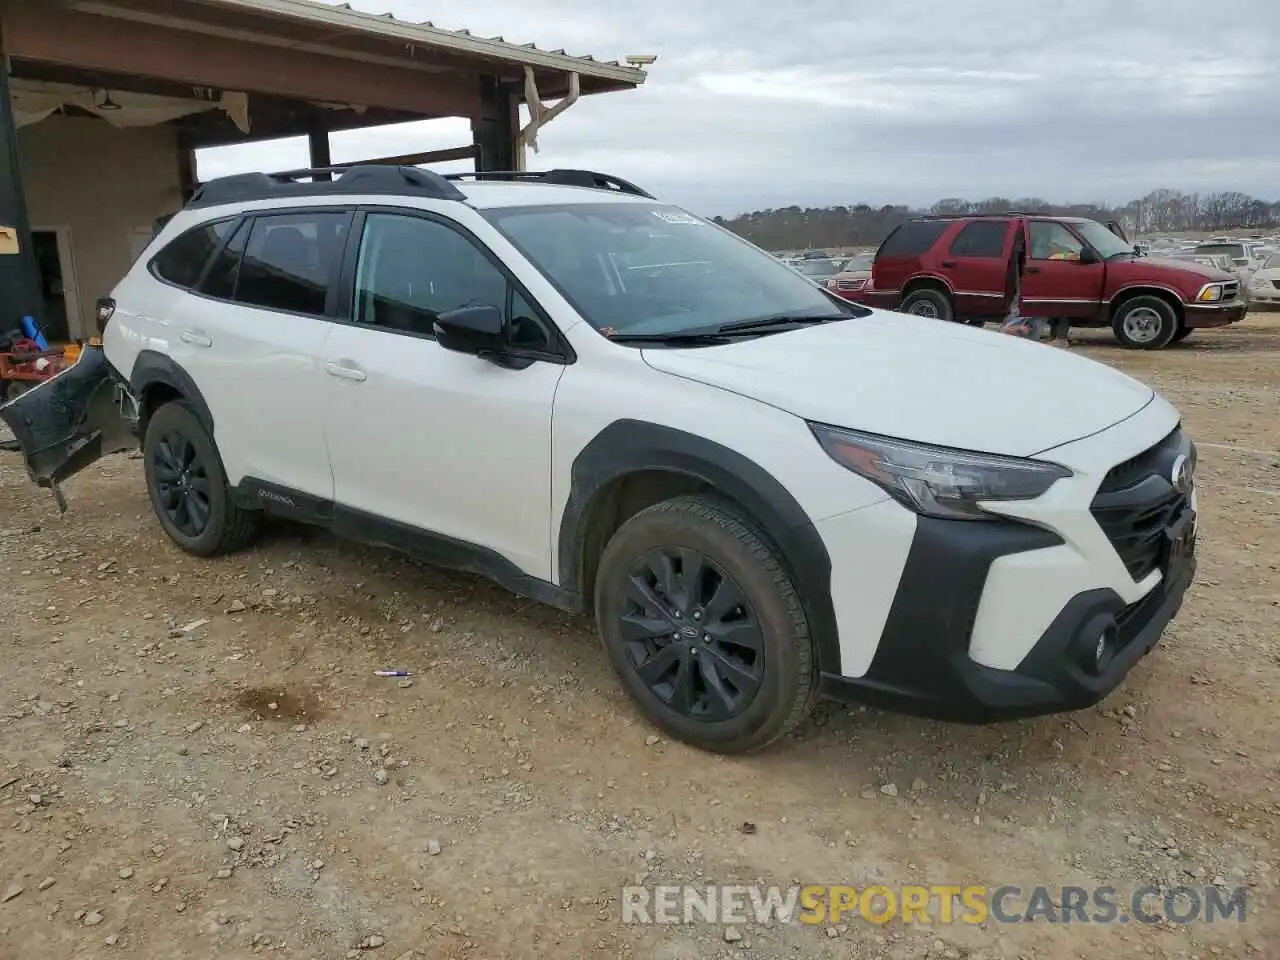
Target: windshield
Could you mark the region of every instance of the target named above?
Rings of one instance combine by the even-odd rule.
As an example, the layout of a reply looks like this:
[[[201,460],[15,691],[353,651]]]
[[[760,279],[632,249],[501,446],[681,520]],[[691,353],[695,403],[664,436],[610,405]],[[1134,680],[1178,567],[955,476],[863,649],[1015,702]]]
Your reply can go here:
[[[1116,256],[1134,253],[1134,245],[1118,237],[1102,224],[1091,220],[1084,220],[1070,224],[1099,254],[1104,260]]]
[[[870,271],[873,266],[875,255],[872,251],[855,255],[845,262],[839,272],[849,272]]]
[[[1264,269],[1280,269],[1280,251],[1271,255],[1264,264]]]
[[[1195,249],[1197,253],[1219,254],[1234,258],[1246,259],[1247,253],[1243,245],[1238,244],[1207,243],[1198,245]]]
[[[576,308],[590,324],[607,335],[661,335],[710,330],[726,325],[774,317],[837,318],[865,315],[865,311],[826,293],[790,267],[733,234],[675,207],[633,203],[593,203],[490,209],[482,212]]]

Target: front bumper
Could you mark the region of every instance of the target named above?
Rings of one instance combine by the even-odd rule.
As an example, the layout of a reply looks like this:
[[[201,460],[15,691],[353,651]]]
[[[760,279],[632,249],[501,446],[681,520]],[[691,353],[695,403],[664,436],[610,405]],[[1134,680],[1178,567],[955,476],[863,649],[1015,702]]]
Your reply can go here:
[[[823,667],[822,688],[827,696],[939,719],[980,723],[1088,707],[1106,696],[1158,640],[1194,576],[1194,552],[1184,561],[1172,561],[1173,533],[1188,526],[1197,508],[1195,492],[1178,493],[1171,481],[1178,459],[1190,453],[1189,441],[1178,429],[1178,413],[1158,396],[1139,412],[1106,430],[1040,454],[1074,471],[1036,500],[1000,505],[1004,516],[981,522],[921,518],[890,501],[817,523],[832,561],[832,596],[839,632],[840,664]],[[1102,633],[1107,633],[1106,655],[1099,664],[1092,660]]]
[[[860,679],[823,674],[821,691],[827,697],[935,719],[967,723],[987,723],[1085,708],[1105,698],[1156,643],[1181,606],[1183,597],[1195,574],[1194,557],[1135,604],[1128,604],[1112,589],[1094,589],[1073,596],[1040,637],[1024,660],[1013,670],[996,669],[973,661],[968,653],[973,627],[989,565],[994,557],[1060,543],[1055,535],[1032,528],[994,522],[981,531],[972,530],[975,524],[922,519],[903,580],[870,670]],[[1110,638],[1105,668],[1091,670],[1091,653],[1104,631]]]
[[[1244,319],[1248,309],[1248,303],[1241,298],[1221,305],[1195,305],[1189,304],[1184,307],[1184,320],[1187,327],[1194,328],[1203,328],[1224,326]]]

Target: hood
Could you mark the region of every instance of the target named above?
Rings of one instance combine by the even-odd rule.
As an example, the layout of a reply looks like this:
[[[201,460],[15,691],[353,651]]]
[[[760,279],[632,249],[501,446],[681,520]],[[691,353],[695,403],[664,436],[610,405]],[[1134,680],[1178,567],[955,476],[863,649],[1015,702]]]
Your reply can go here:
[[[872,311],[870,315],[719,346],[685,349],[645,349],[644,359],[657,370],[756,399],[805,419],[891,437],[997,454],[1026,456],[1093,434],[1131,416],[1152,400],[1151,388],[1109,367],[1067,351],[991,331],[884,311]]]
[[[1145,264],[1164,269],[1171,269],[1200,278],[1200,283],[1211,282],[1226,282],[1236,279],[1233,275],[1208,265],[1191,260],[1155,257],[1138,257],[1129,262],[1140,272]]]

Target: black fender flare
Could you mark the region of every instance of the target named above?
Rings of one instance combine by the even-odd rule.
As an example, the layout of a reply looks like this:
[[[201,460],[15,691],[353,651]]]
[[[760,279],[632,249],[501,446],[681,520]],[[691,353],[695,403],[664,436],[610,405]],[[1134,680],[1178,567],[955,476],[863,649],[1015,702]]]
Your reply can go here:
[[[813,522],[789,491],[771,474],[749,458],[721,444],[675,428],[636,420],[617,420],[606,427],[579,452],[571,467],[571,488],[558,529],[558,571],[562,588],[581,595],[584,589],[580,574],[587,528],[600,494],[614,481],[633,473],[661,470],[699,479],[743,507],[780,549],[805,605],[821,672],[841,675],[838,630],[831,595],[831,560]],[[590,609],[591,598],[582,595],[583,603]]]
[[[138,354],[129,378],[129,387],[135,398],[142,400],[148,388],[162,384],[179,393],[193,408],[203,427],[207,430],[210,437],[214,437],[214,421],[210,408],[194,380],[186,370],[170,357],[152,350],[143,350]]]

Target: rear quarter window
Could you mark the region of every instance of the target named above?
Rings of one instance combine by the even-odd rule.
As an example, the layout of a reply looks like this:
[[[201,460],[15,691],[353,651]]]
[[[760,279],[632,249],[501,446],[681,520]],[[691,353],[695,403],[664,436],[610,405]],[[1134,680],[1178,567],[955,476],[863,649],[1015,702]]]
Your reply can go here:
[[[205,224],[189,229],[171,241],[151,260],[149,265],[152,273],[161,279],[183,288],[190,289],[196,286],[209,260],[220,244],[230,232],[237,220],[233,218]]]
[[[888,257],[919,256],[930,250],[952,223],[948,221],[913,221],[901,225],[886,238],[877,252],[877,259]]]

